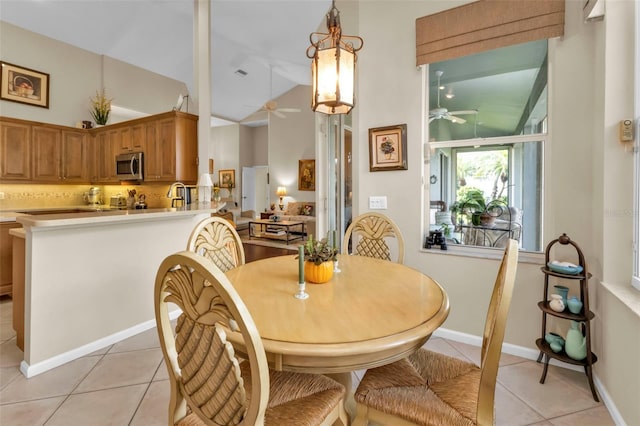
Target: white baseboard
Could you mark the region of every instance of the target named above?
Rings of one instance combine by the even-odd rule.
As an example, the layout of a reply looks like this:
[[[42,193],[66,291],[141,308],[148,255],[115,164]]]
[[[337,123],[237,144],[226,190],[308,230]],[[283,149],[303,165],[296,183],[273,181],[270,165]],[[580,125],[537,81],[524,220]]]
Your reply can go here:
[[[29,364],[23,360],[20,364],[20,370],[25,377],[30,378],[79,358],[90,354],[99,350],[145,331],[156,326],[155,320],[149,320],[103,338],[48,359],[39,362],[34,364]],[[182,310],[177,309],[170,312],[169,316],[172,320],[178,317]]]
[[[625,426],[626,424],[610,395],[595,373],[593,374],[594,384],[603,403],[609,412],[616,425]],[[482,339],[481,337],[443,328],[439,328],[433,334],[434,337],[438,337],[478,347],[482,347]],[[508,354],[531,360],[536,361],[540,353],[537,349],[533,349],[512,344],[504,343],[502,348],[502,352]],[[555,359],[551,359],[549,363],[551,365],[576,371],[584,372],[584,368],[576,365],[564,363]]]

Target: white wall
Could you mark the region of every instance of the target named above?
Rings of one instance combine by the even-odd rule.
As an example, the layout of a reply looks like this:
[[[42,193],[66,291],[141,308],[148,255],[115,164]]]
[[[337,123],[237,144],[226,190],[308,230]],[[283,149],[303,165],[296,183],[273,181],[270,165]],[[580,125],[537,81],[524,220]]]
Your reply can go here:
[[[232,125],[211,128],[211,143],[209,150],[211,156],[214,160],[214,172],[212,176],[213,183],[219,183],[219,170],[235,170],[236,188],[233,192],[234,198],[237,203],[240,196],[241,180],[240,157],[239,153],[240,145],[240,125],[234,124]],[[228,197],[226,189],[221,192],[222,197]]]
[[[105,57],[101,56],[25,30],[0,20],[0,49],[3,61],[49,74],[50,82],[49,92],[50,104],[48,109],[14,102],[0,101],[0,115],[48,123],[71,126],[82,120],[92,120],[89,110],[89,100],[102,86],[103,78],[108,97],[113,98],[113,104],[145,113],[152,114],[170,111],[174,105],[178,95],[188,93],[185,84],[116,60],[112,58]]]

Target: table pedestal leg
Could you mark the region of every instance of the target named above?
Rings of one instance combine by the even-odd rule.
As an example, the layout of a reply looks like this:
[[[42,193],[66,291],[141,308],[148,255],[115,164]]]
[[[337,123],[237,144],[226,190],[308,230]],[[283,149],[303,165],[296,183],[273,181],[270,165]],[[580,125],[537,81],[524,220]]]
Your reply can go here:
[[[348,372],[343,373],[337,373],[325,374],[326,376],[331,378],[340,383],[344,386],[346,391],[345,394],[344,406],[347,413],[349,417],[348,424],[350,424],[352,418],[355,418],[355,404],[354,395],[352,387],[352,373]]]

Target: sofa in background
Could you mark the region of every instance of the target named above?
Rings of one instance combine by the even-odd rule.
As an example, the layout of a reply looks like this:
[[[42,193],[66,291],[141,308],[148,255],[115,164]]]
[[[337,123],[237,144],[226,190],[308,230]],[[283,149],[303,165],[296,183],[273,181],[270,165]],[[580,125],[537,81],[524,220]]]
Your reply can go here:
[[[272,211],[271,213],[280,217],[281,220],[286,221],[301,221],[305,223],[305,231],[307,236],[311,234],[315,238],[317,237],[316,228],[316,206],[315,202],[302,201],[298,202],[293,201],[288,203],[284,211]]]
[[[242,211],[233,200],[227,200],[223,199],[226,203],[225,207],[224,207],[218,212],[212,215],[223,217],[233,221],[236,230],[248,229],[248,225],[250,221],[256,217],[255,211],[251,210],[246,211]]]

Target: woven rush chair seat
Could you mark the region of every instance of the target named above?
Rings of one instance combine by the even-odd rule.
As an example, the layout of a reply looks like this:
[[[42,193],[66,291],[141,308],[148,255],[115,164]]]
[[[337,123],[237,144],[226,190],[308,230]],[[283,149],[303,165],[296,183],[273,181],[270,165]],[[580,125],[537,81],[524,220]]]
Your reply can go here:
[[[245,256],[243,246],[240,238],[232,223],[220,216],[213,216],[200,221],[192,231],[187,244],[187,250],[208,258],[211,260],[224,272],[236,267],[245,263]]]
[[[353,426],[366,425],[370,419],[384,425],[418,425],[441,426],[494,425],[494,404],[496,380],[507,317],[514,285],[518,255],[517,241],[509,240],[494,285],[484,330],[480,366],[449,356],[423,349],[397,362],[368,370],[363,377],[354,395],[357,413]]]
[[[246,307],[224,273],[209,259],[189,251],[184,251],[167,257],[159,267],[155,285],[155,299],[156,321],[165,363],[169,372],[170,398],[168,410],[168,425],[331,425],[337,422],[347,425],[347,416],[343,405],[345,387],[326,376],[311,374],[275,371],[269,369],[264,348],[256,327]],[[182,310],[173,329],[169,316],[169,303],[176,305]],[[226,338],[229,332],[234,333],[234,343],[242,346],[242,358],[236,355],[233,344]]]
[[[397,254],[394,261],[397,263],[403,263],[404,255],[404,241],[401,233],[398,227],[391,219],[384,215],[379,213],[368,212],[359,216],[354,219],[345,232],[342,248],[342,254],[351,254],[381,259],[391,261],[391,248],[389,244],[391,240],[395,239],[397,246]],[[349,251],[349,242],[351,242],[351,253]]]

